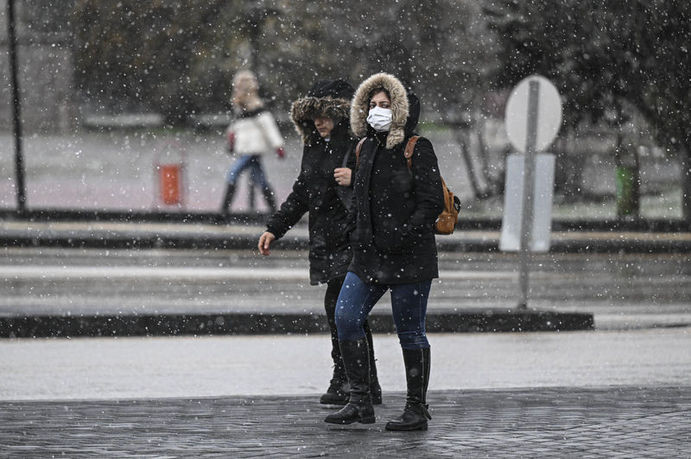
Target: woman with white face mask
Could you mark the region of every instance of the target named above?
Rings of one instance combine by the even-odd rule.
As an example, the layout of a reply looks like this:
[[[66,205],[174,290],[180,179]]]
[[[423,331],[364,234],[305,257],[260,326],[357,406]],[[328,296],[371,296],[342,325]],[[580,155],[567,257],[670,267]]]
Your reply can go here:
[[[438,277],[434,224],[443,207],[442,185],[435,154],[431,143],[423,137],[414,138],[410,162],[403,154],[415,132],[420,112],[419,101],[395,76],[381,73],[370,77],[358,87],[351,105],[351,129],[356,136],[361,137],[357,164],[353,179],[354,204],[351,211],[354,218],[351,239],[353,257],[336,305],[336,323],[340,348],[350,386],[350,401],[343,409],[324,420],[330,424],[375,423],[368,378],[368,345],[362,324],[374,306],[387,290],[391,291],[392,312],[403,354],[406,371],[407,401],[402,415],[386,424],[386,430],[425,430],[431,418],[427,409],[426,397],[430,368],[430,346],[425,333],[425,313],[432,279]]]

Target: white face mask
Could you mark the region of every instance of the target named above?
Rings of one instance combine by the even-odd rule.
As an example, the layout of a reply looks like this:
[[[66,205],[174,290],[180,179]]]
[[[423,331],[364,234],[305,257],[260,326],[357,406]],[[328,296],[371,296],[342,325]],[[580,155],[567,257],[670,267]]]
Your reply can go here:
[[[375,108],[370,109],[369,114],[367,118],[367,122],[378,132],[385,132],[389,130],[392,122],[392,113],[391,109],[382,108],[378,106],[373,107]]]

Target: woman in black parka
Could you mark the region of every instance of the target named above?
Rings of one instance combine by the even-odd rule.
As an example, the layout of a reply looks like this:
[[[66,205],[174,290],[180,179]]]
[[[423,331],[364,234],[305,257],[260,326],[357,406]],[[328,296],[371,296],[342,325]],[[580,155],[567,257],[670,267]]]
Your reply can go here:
[[[352,201],[351,171],[355,163],[355,140],[349,129],[350,99],[354,92],[352,86],[343,80],[320,81],[312,87],[307,96],[294,102],[291,109],[291,118],[304,143],[300,174],[294,184],[292,191],[280,208],[268,221],[266,231],[261,236],[258,243],[260,254],[269,255],[271,242],[280,238],[308,212],[310,280],[312,285],[327,283],[324,304],[331,334],[334,371],[328,390],[320,399],[320,403],[342,405],[347,403],[349,396],[345,371],[339,348],[335,318],[335,307],[339,292],[352,257],[352,252],[348,238],[348,207]],[[370,387],[374,404],[381,404],[381,389],[378,383],[370,328],[365,322],[364,331],[369,348]]]
[[[420,136],[414,147],[410,169],[403,152],[417,125],[420,111],[419,101],[395,76],[381,73],[370,77],[359,86],[351,104],[351,129],[356,136],[364,136],[354,176],[354,230],[351,236],[354,254],[337,303],[336,318],[340,347],[350,385],[350,401],[344,408],[326,418],[326,422],[340,424],[373,423],[375,419],[369,392],[368,345],[362,326],[373,307],[387,290],[391,291],[392,312],[403,354],[406,371],[407,399],[403,414],[385,425],[387,430],[425,430],[430,417],[427,409],[426,398],[430,367],[430,346],[425,334],[425,313],[432,279],[438,277],[434,224],[443,207],[442,184],[434,151],[430,141]]]

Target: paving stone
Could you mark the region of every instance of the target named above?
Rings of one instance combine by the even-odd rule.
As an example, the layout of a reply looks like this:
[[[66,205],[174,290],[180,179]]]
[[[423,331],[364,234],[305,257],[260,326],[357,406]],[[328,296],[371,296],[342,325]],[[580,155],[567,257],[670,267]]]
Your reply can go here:
[[[322,422],[331,409],[317,404],[315,396],[283,397],[247,397],[102,401],[0,402],[0,449],[11,457],[26,457],[60,455],[73,456],[148,457],[213,456],[254,457],[319,457],[323,456],[382,457],[550,457],[691,457],[691,386],[684,387],[554,388],[515,390],[434,391],[428,395],[433,418],[427,432],[394,433],[384,431],[385,421],[398,414],[404,402],[403,394],[386,394],[385,404],[376,408],[377,422],[372,425],[332,426]]]

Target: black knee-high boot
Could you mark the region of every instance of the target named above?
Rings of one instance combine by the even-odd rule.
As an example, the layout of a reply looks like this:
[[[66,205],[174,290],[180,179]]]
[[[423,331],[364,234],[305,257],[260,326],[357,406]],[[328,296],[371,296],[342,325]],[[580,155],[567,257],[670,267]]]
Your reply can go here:
[[[348,382],[343,363],[338,342],[337,333],[335,323],[329,320],[331,334],[332,348],[331,354],[334,368],[333,374],[328,390],[320,397],[320,403],[325,404],[340,405],[344,405],[348,402],[349,394]],[[364,327],[369,348],[370,390],[370,397],[373,405],[380,405],[383,401],[381,387],[378,380],[372,335],[368,324],[365,320]]]
[[[413,350],[403,349],[404,362],[406,371],[407,393],[406,404],[402,415],[388,422],[385,426],[386,430],[399,431],[427,430],[428,426],[427,420],[431,419],[426,402],[426,394],[429,382],[430,366],[430,348]]]
[[[369,347],[369,355],[370,363],[369,361],[370,375],[370,397],[373,405],[377,405],[382,404],[382,391],[378,379],[372,334],[367,320],[365,320],[363,327]]]
[[[370,399],[369,388],[369,378],[370,374],[369,363],[369,347],[366,337],[358,340],[339,341],[340,348],[350,387],[349,403],[337,412],[326,417],[324,422],[336,424],[350,424],[356,422],[370,424],[375,422],[374,410]]]
[[[233,199],[234,194],[235,190],[235,185],[228,182],[225,192],[221,208],[221,214],[226,215],[230,213],[230,206]]]
[[[347,382],[347,378],[339,346],[337,330],[335,319],[335,309],[339,293],[343,282],[343,278],[338,278],[328,282],[327,289],[324,299],[324,304],[328,323],[330,331],[331,345],[332,346],[331,355],[333,363],[333,373],[329,387],[326,392],[320,398],[320,403],[324,404],[339,405],[344,405],[348,402],[349,394],[349,388]]]

